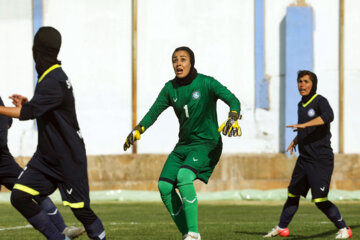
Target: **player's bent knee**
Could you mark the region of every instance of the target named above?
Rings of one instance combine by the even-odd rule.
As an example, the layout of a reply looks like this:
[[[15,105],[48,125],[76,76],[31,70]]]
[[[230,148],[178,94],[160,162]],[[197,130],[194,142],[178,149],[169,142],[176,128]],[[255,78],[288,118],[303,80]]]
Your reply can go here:
[[[180,186],[188,184],[192,184],[193,182],[196,178],[196,174],[192,171],[186,168],[181,168],[178,173],[177,176],[178,186]]]
[[[170,182],[162,181],[160,180],[158,183],[158,187],[159,191],[161,194],[162,195],[170,195],[174,187],[173,184],[169,183]]]
[[[11,193],[10,199],[11,203],[16,209],[21,208],[26,202],[30,200],[31,201],[32,196],[29,194],[25,192],[15,189],[13,189]]]
[[[29,218],[36,215],[37,214],[41,211],[41,208],[34,202],[33,201],[33,196],[27,193],[20,190],[14,189],[13,189],[11,193],[11,195],[10,199],[11,203],[25,218]]]
[[[91,225],[97,218],[97,217],[93,211],[88,207],[83,207],[85,208],[71,208],[76,218],[85,226]]]

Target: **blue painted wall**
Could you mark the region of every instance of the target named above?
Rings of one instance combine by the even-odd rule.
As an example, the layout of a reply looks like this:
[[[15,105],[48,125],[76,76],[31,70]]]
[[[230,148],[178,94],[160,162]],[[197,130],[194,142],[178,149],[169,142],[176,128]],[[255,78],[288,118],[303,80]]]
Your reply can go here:
[[[264,34],[264,0],[255,0],[255,83],[256,95],[255,93],[256,99],[256,108],[261,108],[268,109],[269,107],[268,85],[268,81],[265,77],[265,65]]]
[[[313,70],[313,12],[311,7],[288,7],[286,17],[286,36],[285,43],[286,41],[285,54],[285,72],[286,76],[285,85],[285,125],[296,124],[298,120],[297,113],[297,105],[301,98],[297,88],[297,72],[300,70]],[[296,135],[291,129],[283,129],[285,132],[285,144],[284,149],[286,149]]]
[[[43,18],[42,15],[42,0],[33,0],[33,31],[34,35],[42,25]]]
[[[36,33],[43,24],[43,7],[42,0],[33,0],[33,35],[34,37]],[[36,86],[38,78],[38,75],[35,68],[35,62],[34,65],[34,86]],[[35,120],[35,126],[34,124],[35,129],[37,129],[37,125]]]
[[[35,35],[38,30],[42,25],[43,23],[42,4],[42,0],[33,0],[33,33],[34,37]],[[36,86],[37,78],[37,74],[34,65],[34,78],[35,84]]]

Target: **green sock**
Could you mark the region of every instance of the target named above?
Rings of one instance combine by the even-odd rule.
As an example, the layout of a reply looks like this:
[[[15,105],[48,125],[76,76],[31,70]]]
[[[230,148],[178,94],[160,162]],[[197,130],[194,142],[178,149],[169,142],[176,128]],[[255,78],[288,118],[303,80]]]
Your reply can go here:
[[[191,170],[184,168],[183,168],[179,170],[178,177],[178,186],[181,196],[183,200],[185,214],[188,230],[189,232],[193,232],[198,233],[198,202],[196,193],[195,188],[193,184],[193,180],[195,180],[196,176]]]
[[[188,230],[183,207],[182,202],[173,185],[167,182],[163,181],[159,181],[158,185],[160,190],[161,198],[164,204],[170,213],[172,218],[174,221],[180,232],[184,235],[188,233]]]

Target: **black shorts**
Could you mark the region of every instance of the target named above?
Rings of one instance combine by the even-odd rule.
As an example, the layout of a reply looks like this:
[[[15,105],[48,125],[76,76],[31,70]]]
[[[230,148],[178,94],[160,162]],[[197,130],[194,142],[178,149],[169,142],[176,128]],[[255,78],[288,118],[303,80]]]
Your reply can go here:
[[[58,188],[60,192],[64,206],[69,206],[72,208],[80,208],[89,207],[90,203],[89,194],[89,188],[88,181],[87,177],[79,180],[67,183],[61,182],[45,174],[34,168],[29,167],[24,169],[24,171],[19,178],[14,187],[14,188],[28,193],[34,196],[47,196],[51,194]]]
[[[0,153],[0,185],[3,185],[10,190],[12,189],[18,177],[23,170],[15,161],[11,154],[3,151],[1,152]]]
[[[300,156],[296,163],[289,186],[288,187],[289,196],[298,196],[303,195],[305,198],[310,188],[311,189],[312,199],[315,203],[316,202],[326,201],[328,195],[331,179],[332,174],[334,166],[333,163],[333,159],[324,160],[320,160],[317,162],[305,162]]]

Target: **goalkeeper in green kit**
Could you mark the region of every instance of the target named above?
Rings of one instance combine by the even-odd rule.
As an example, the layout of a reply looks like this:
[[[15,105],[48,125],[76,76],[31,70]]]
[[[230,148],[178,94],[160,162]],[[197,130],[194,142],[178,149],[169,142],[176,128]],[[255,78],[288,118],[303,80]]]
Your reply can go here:
[[[172,55],[172,63],[176,75],[174,79],[167,82],[149,111],[128,136],[124,145],[125,152],[135,141],[140,139],[140,135],[153,124],[161,113],[171,105],[180,123],[179,140],[166,162],[160,175],[158,186],[162,200],[182,235],[184,240],[201,240],[198,228],[198,203],[193,181],[197,179],[207,183],[220,157],[222,150],[222,141],[219,131],[228,136],[241,136],[241,130],[237,122],[240,116],[240,103],[234,94],[212,77],[197,73],[195,66],[195,59],[193,51],[187,47],[178,47]],[[228,119],[218,128],[216,105],[218,99],[224,101],[230,108]],[[179,189],[181,197],[176,193],[175,188]]]

